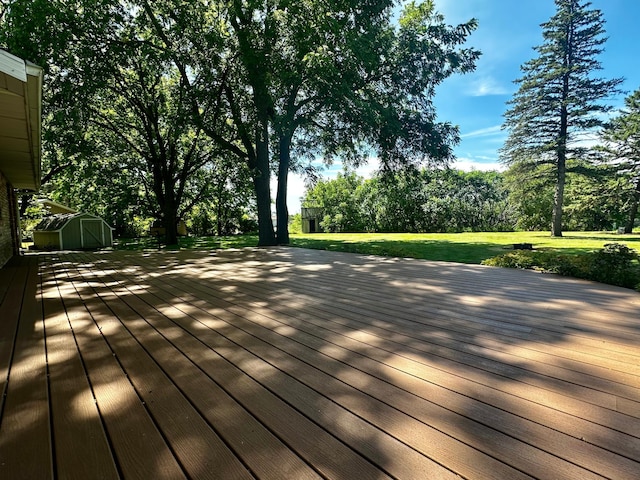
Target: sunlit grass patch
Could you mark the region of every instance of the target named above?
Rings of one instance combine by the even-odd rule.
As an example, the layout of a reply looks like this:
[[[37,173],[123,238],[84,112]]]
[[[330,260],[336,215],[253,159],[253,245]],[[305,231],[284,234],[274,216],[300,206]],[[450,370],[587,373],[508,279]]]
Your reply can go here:
[[[291,245],[299,247],[382,255],[468,263],[478,263],[513,249],[514,244],[530,243],[535,250],[552,251],[573,255],[581,254],[601,249],[606,243],[622,243],[634,249],[640,249],[640,234],[623,235],[607,232],[566,232],[563,237],[551,237],[549,232],[469,232],[465,233],[441,234],[370,233],[360,234],[304,234],[292,235]]]

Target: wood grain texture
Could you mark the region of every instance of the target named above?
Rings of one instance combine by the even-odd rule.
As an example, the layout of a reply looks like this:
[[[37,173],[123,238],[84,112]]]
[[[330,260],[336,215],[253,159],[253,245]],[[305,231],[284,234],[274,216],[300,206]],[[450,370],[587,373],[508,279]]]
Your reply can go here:
[[[15,448],[32,435],[21,436],[15,431],[14,414],[26,401],[22,390],[41,397],[36,416],[52,427],[35,451],[56,452],[48,467],[51,476],[89,476],[90,463],[106,478],[459,478],[599,478],[636,479],[640,471],[640,295],[628,290],[550,275],[466,265],[283,248],[204,252],[114,252],[41,255],[42,296],[19,305],[6,293],[0,311],[38,317],[30,333],[21,321],[1,325],[0,358],[10,370],[6,401],[7,425],[0,424],[0,444]],[[0,270],[0,291],[24,289],[24,298],[30,298],[34,270]],[[87,462],[70,460],[73,442],[81,442]],[[29,376],[22,373],[23,365],[32,365]]]
[[[8,376],[5,402],[0,420],[0,478],[32,478],[45,479],[54,478],[48,388],[48,374],[46,361],[45,332],[40,301],[37,297],[38,271],[36,259],[32,257],[23,262],[26,273],[14,350]],[[12,321],[9,317],[2,321]]]

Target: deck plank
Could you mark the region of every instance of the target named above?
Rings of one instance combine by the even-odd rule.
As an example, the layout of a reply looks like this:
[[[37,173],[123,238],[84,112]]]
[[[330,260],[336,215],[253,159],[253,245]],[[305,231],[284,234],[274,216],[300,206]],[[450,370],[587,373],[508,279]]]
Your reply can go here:
[[[392,453],[402,447],[391,439],[372,429],[355,417],[345,412],[341,413],[339,409],[289,377],[280,374],[270,365],[241,349],[223,336],[205,328],[192,328],[189,322],[183,323],[185,314],[174,308],[162,308],[162,314],[189,330],[205,345],[218,355],[224,363],[209,372],[222,369],[226,362],[236,366],[236,376],[240,374],[243,380],[254,379],[261,383],[243,382],[228,375],[218,380],[230,387],[234,383],[240,384],[245,388],[234,389],[241,402],[270,424],[277,419],[279,425],[273,425],[284,437],[295,441],[294,448],[300,451],[300,455],[310,459],[323,474],[339,478],[351,478],[355,476],[380,477],[382,472],[353,452],[354,446],[375,463],[381,463],[380,441],[388,450],[387,454],[392,457]],[[431,461],[410,451],[402,456],[407,461],[414,457],[413,463],[406,462],[395,467],[404,469],[404,477],[409,472],[424,472],[434,478],[449,478],[451,473]],[[360,442],[351,441],[351,448],[321,431],[315,424],[325,427],[332,415],[341,419],[341,426],[347,438],[355,432],[373,437]],[[268,391],[277,391],[281,399],[269,395],[265,396]],[[319,421],[317,409],[324,405],[322,417]],[[265,389],[263,394],[258,393],[256,387]],[[282,421],[286,422],[286,431],[282,430]],[[289,405],[296,407],[299,413],[290,409]],[[163,329],[163,333],[171,335],[170,331]],[[148,310],[151,305],[147,304],[143,309]],[[184,351],[193,352],[193,348]],[[147,318],[154,317],[147,313]],[[264,416],[269,411],[269,417]]]
[[[38,270],[36,257],[22,261],[26,264],[27,274],[25,280],[14,351],[8,377],[5,402],[0,425],[0,478],[30,478],[46,479],[54,477],[51,438],[45,340],[45,333],[41,311],[41,301],[37,297]]]
[[[44,320],[47,337],[47,356],[50,388],[52,427],[55,433],[55,462],[57,478],[86,478],[103,479],[120,478],[103,426],[91,388],[68,321],[62,298],[54,277],[44,271],[40,295],[42,299]]]
[[[464,408],[459,412],[462,416],[456,421],[464,425],[456,425],[454,421],[447,425],[439,425],[440,429],[450,432],[459,430],[458,436],[467,434],[466,441],[473,443],[473,439],[468,438],[471,431],[477,434],[476,447],[487,449],[493,442],[494,450],[487,453],[502,459],[506,462],[516,462],[518,455],[517,442],[513,443],[513,437],[536,442],[541,449],[547,448],[555,455],[562,456],[569,448],[574,458],[582,464],[604,473],[614,468],[624,471],[625,461],[628,478],[634,478],[636,465],[628,462],[622,457],[595,450],[581,439],[564,437],[551,429],[545,429],[532,422],[523,421],[521,417],[512,418],[485,404],[469,405],[463,402]],[[369,368],[362,360],[356,365],[360,372],[368,372],[374,376],[381,377],[384,382],[399,384],[402,390],[389,389],[386,383],[363,379],[361,374],[353,372],[349,375],[344,373],[344,365],[341,369],[330,368],[338,362],[325,361],[327,372],[340,378],[344,382],[353,384],[380,400],[393,399],[392,404],[400,410],[423,420],[446,416],[441,412],[420,408],[418,398],[406,395],[408,391],[417,392],[424,389],[425,385],[421,385],[410,377],[403,382],[395,380],[399,372],[410,372],[412,376],[419,376],[415,368],[408,368],[406,364],[393,367],[397,370],[388,369],[387,375],[381,375],[379,366],[371,362]],[[246,304],[235,312],[238,318],[249,317],[258,324],[266,322],[272,325],[263,330],[242,326],[242,330],[252,334],[254,338],[267,339],[272,328],[279,327],[262,314],[247,316],[246,311],[256,311],[256,307],[248,310]],[[295,372],[296,376],[304,378],[317,388],[328,389],[331,384],[331,378],[324,378],[312,369],[308,374],[304,374],[305,364],[298,364],[289,368],[290,374]],[[322,340],[307,334],[301,336],[293,334],[291,329],[287,329],[286,337],[322,351],[324,357],[332,354]],[[531,453],[536,451],[531,449],[522,463],[529,464],[518,466],[526,471],[536,473],[536,465],[553,463],[554,457],[545,458],[543,453],[538,454],[543,458],[537,458]],[[445,390],[435,391],[431,386],[422,396],[433,403],[436,397],[441,397],[440,405],[456,403],[455,396]],[[289,345],[273,335],[272,345],[256,354],[267,360],[275,347],[291,352]],[[501,426],[502,430],[512,437],[502,439],[494,433],[488,437],[482,434],[482,422]],[[309,365],[313,365],[317,368],[324,363],[320,356],[310,356],[298,348],[293,348],[296,355]],[[355,351],[358,345],[348,345],[352,350],[345,349],[333,353],[333,358],[344,363],[351,352]],[[586,478],[587,473],[577,468],[572,475],[568,470],[563,472],[563,478]],[[186,291],[192,293],[198,290],[198,285],[185,285],[174,292]],[[284,370],[288,367],[276,357],[270,361]],[[378,408],[378,417],[389,419],[393,417],[393,413],[380,414],[384,409]],[[477,423],[465,421],[471,410]],[[228,318],[229,325],[240,325],[237,319]],[[345,398],[358,397],[353,391],[350,395],[342,394]],[[416,428],[413,433],[428,438]],[[431,375],[423,376],[433,382],[437,381]],[[178,308],[190,308],[178,306],[174,297],[169,297]],[[226,311],[235,311],[234,307],[225,306]],[[417,448],[420,442],[415,440],[411,443]],[[451,465],[457,463],[449,459],[447,464]],[[626,448],[629,442],[623,442],[621,446]],[[459,451],[457,457],[465,457]],[[562,472],[562,464],[556,470]],[[221,300],[217,298],[217,304],[221,305]],[[358,413],[366,418],[366,413]],[[509,447],[505,447],[505,442],[509,442]],[[332,341],[336,342],[336,337],[332,337]],[[403,395],[407,397],[401,402]],[[454,450],[449,446],[448,451]],[[639,454],[636,448],[634,453]],[[504,472],[499,476],[505,476]]]
[[[95,321],[136,390],[161,430],[176,457],[189,477],[202,479],[215,478],[244,479],[253,477],[250,473],[211,427],[207,424],[189,401],[114,313],[108,304],[119,301],[117,296],[102,297],[91,284],[88,278],[86,282],[79,281],[82,290],[81,297],[90,310]]]
[[[0,269],[0,313],[13,311],[13,322],[0,322],[0,368],[5,368],[6,400],[0,426],[0,476],[51,478],[224,478],[458,478],[489,479],[514,478],[637,479],[640,465],[640,326],[637,322],[640,294],[591,282],[525,272],[407,259],[384,258],[279,247],[220,251],[58,253],[27,256],[17,270]],[[37,271],[23,264],[40,260],[41,291],[36,297]],[[36,411],[23,412],[36,399]]]
[[[524,376],[521,369],[499,361],[491,360],[478,354],[479,352],[466,353],[461,351],[459,347],[453,348],[458,342],[434,342],[434,336],[438,336],[438,332],[416,332],[416,327],[407,329],[406,335],[398,332],[403,332],[395,317],[386,316],[384,328],[372,325],[371,318],[376,318],[375,325],[381,325],[380,317],[363,317],[359,315],[350,315],[341,309],[328,306],[319,306],[317,300],[312,309],[304,313],[304,321],[324,330],[329,329],[337,334],[343,332],[330,324],[352,326],[356,335],[362,335],[364,330],[379,334],[374,340],[377,344],[383,339],[391,339],[396,338],[396,342],[387,348],[396,351],[400,348],[411,348],[407,355],[417,354],[420,361],[429,361],[435,368],[440,368],[444,358],[448,359],[447,365],[451,365],[454,374],[459,375],[458,369],[462,368],[467,371],[476,371],[479,366],[489,369],[492,373],[507,376],[516,381],[545,382],[545,390],[554,385],[566,396],[567,384],[547,377],[537,375],[533,378],[528,371]],[[582,402],[583,398],[576,396],[578,401],[572,412],[594,411],[594,419],[601,418],[603,411]],[[295,310],[291,304],[296,305],[294,300],[283,307],[277,302],[271,302],[270,307],[288,313],[293,317],[299,316],[299,312],[304,310],[304,305]],[[278,292],[262,286],[258,288],[254,286],[245,287],[245,304],[246,300],[246,289],[251,288],[262,291],[262,296],[255,297],[256,301],[264,302]],[[619,418],[618,427],[631,433],[639,431],[637,422],[629,424],[629,419],[624,415]],[[225,288],[235,288],[232,278],[224,277]],[[431,361],[429,356],[420,355],[423,353],[429,353],[438,355],[436,362]],[[219,293],[218,298],[232,299],[233,295]],[[612,406],[618,399],[610,396],[608,402]],[[296,298],[301,298],[302,291],[296,290]],[[412,340],[417,336],[424,341],[418,342]],[[194,285],[191,291],[199,289],[198,285]],[[334,304],[339,299],[336,294]],[[525,386],[525,390],[533,391]],[[544,395],[551,395],[549,391]]]
[[[126,375],[113,352],[102,336],[90,313],[80,297],[76,288],[83,288],[72,284],[68,269],[56,265],[56,274],[69,320],[91,382],[92,387],[113,451],[119,470],[124,478],[144,480],[150,478],[164,479],[168,480],[186,478],[182,469]]]
[[[0,420],[2,415],[6,394],[7,383],[13,354],[15,348],[15,344],[26,283],[28,275],[28,267],[16,265],[13,261],[11,263],[0,270],[1,295],[0,298]]]
[[[244,463],[251,466],[251,470],[260,478],[321,478],[318,474],[296,455],[280,440],[244,409],[221,387],[208,376],[202,365],[210,359],[210,353],[195,337],[183,338],[187,333],[176,329],[166,317],[134,295],[128,295],[120,301],[109,300],[109,307],[132,334],[138,338],[142,345],[154,358],[166,373],[193,403],[210,424],[215,426],[237,455],[243,458]],[[188,348],[179,348],[178,345],[188,343]],[[101,294],[106,294],[107,287]]]
[[[452,347],[459,353],[475,362],[479,358],[486,362],[496,361],[500,365],[509,365],[526,364],[527,370],[532,371],[540,377],[561,380],[560,389],[566,389],[566,381],[579,386],[575,390],[576,398],[588,398],[599,405],[613,409],[620,397],[628,400],[633,407],[637,409],[637,400],[640,396],[640,391],[637,387],[637,376],[621,373],[617,375],[616,381],[612,381],[612,365],[608,364],[606,369],[597,369],[588,364],[563,360],[562,365],[537,361],[531,362],[525,361],[535,357],[525,345],[519,348],[514,359],[513,353],[478,343],[475,336],[470,336],[461,328],[457,330],[449,326],[432,323],[430,319],[421,319],[418,323],[408,311],[397,306],[393,309],[385,308],[379,295],[375,306],[360,306],[342,295],[340,289],[336,288],[326,295],[334,300],[328,305],[314,306],[314,312],[318,309],[328,309],[335,314],[337,308],[340,316],[348,315],[363,318],[366,323],[370,318],[387,320],[392,319],[390,329],[411,335],[415,335],[418,328],[426,327],[430,330],[418,334],[422,337],[443,347]],[[300,280],[292,287],[296,293],[309,295],[312,290],[301,290],[299,285],[304,285],[306,281]],[[606,374],[606,380],[598,377],[598,372]],[[357,297],[367,298],[366,293],[362,292]],[[512,374],[522,377],[516,370]],[[438,343],[438,337],[444,340]]]

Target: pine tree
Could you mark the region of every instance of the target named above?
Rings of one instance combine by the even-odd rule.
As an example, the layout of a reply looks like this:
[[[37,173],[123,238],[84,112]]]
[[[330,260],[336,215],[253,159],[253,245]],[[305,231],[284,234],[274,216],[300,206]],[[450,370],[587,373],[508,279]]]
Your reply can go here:
[[[623,191],[628,194],[629,199],[628,218],[625,228],[625,233],[632,233],[640,203],[640,88],[625,98],[625,107],[618,116],[614,118],[607,124],[602,133],[602,137],[607,145],[606,151],[610,156],[610,160],[617,173],[618,179],[628,180]]]
[[[515,82],[520,87],[508,104],[510,108],[505,114],[504,128],[510,132],[501,153],[502,159],[508,166],[523,165],[531,171],[539,171],[543,165],[553,166],[555,188],[552,217],[552,236],[562,236],[562,224],[563,202],[568,158],[580,158],[586,151],[579,145],[585,134],[602,125],[603,114],[612,108],[601,102],[608,97],[619,92],[617,88],[623,79],[608,80],[593,77],[592,72],[603,69],[597,57],[604,50],[603,46],[606,41],[603,16],[600,10],[590,8],[592,3],[579,0],[555,0],[557,11],[548,22],[542,24],[544,43],[534,48],[539,55],[521,66],[523,76]]]

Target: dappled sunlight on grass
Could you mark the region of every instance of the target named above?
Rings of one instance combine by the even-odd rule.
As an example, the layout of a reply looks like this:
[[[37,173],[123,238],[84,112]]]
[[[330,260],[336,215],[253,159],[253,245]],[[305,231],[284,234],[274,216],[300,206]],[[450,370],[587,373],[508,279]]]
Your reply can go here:
[[[186,236],[178,238],[178,245],[168,246],[158,241],[158,239],[152,236],[137,238],[121,238],[116,240],[114,246],[115,250],[156,250],[175,251],[183,249],[196,250],[226,249],[232,248],[255,247],[258,243],[258,237],[255,235],[236,235],[234,236],[225,236],[221,237],[213,236],[202,237]]]
[[[640,248],[640,234],[622,235],[606,232],[566,232],[563,237],[551,237],[548,232],[468,232],[466,233],[442,234],[371,233],[363,234],[300,234],[291,236],[291,245],[298,247],[397,257],[404,257],[475,264],[513,249],[514,244],[531,243],[536,250],[561,251],[568,254],[577,254],[590,252],[601,248],[607,243],[625,243],[631,248]]]

